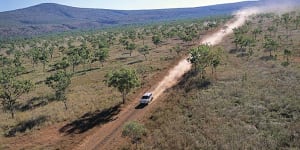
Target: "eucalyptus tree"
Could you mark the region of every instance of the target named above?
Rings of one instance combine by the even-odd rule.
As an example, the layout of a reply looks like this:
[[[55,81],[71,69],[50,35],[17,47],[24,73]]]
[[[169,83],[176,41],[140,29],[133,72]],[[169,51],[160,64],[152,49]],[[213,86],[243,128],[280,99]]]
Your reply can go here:
[[[58,48],[59,52],[64,53],[66,49],[64,46],[59,46]]]
[[[45,67],[49,60],[47,59],[49,59],[49,55],[48,51],[44,50],[41,50],[39,54],[39,58],[38,56],[39,61],[43,64],[43,71],[45,71]]]
[[[105,60],[106,61],[109,56],[109,49],[107,48],[100,48],[102,49],[97,49],[95,53],[95,57],[97,61],[98,60],[101,64],[103,68],[104,65]]]
[[[254,40],[258,39],[257,38],[257,34],[258,35],[262,33],[262,31],[261,27],[259,27],[255,28],[252,32],[252,33],[254,36]]]
[[[234,36],[234,40],[231,42],[235,44],[235,49],[238,50],[239,50],[239,46],[242,41],[242,35],[239,35],[235,34]]]
[[[148,45],[146,45],[138,49],[138,52],[144,56],[145,58],[146,61],[147,59],[147,55],[151,54],[150,53],[150,49],[151,50]]]
[[[199,47],[191,49],[190,52],[190,57],[188,59],[189,62],[193,64],[195,72],[196,71],[201,73],[201,78],[204,79],[205,77],[205,68],[209,66],[210,65],[209,58],[209,52],[211,48],[210,46],[205,44],[206,45],[200,45]]]
[[[4,54],[0,54],[1,67],[3,67],[9,65],[14,61],[9,58],[9,57],[2,55]]]
[[[208,60],[211,68],[212,74],[216,79],[217,77],[217,68],[221,63],[222,55],[224,50],[220,47],[216,47],[216,48],[211,49],[209,52]]]
[[[11,113],[11,117],[14,118],[15,112],[16,107],[18,103],[18,99],[24,94],[29,92],[32,89],[33,85],[30,80],[21,80],[17,78],[16,77],[16,72],[15,68],[11,67],[5,67],[4,69],[3,67],[0,73],[0,96],[2,107],[6,113],[6,111],[9,111]]]
[[[167,33],[167,37],[170,38],[174,38],[177,33],[176,29],[175,28],[171,28]]]
[[[300,24],[300,15],[299,15],[295,17],[294,21],[296,28],[295,28],[297,31]]]
[[[290,58],[292,54],[291,50],[287,49],[284,49],[284,55],[286,59],[287,64],[291,63],[290,62]]]
[[[192,36],[189,35],[184,33],[180,33],[182,34],[179,34],[179,38],[186,43],[191,42],[193,40]]]
[[[54,74],[48,77],[47,78],[45,82],[45,83],[55,91],[55,96],[57,100],[63,101],[65,109],[67,110],[68,109],[66,99],[67,101],[66,95],[66,91],[69,86],[71,83],[71,75],[67,73],[64,71],[59,71]]]
[[[16,51],[14,55],[13,61],[12,59],[16,72],[17,76],[18,75],[24,71],[25,69],[26,68],[21,65],[23,64],[21,59],[22,53],[20,51]]]
[[[269,51],[270,55],[270,57],[274,56],[272,55],[272,51],[276,51],[278,48],[279,44],[274,40],[270,38],[267,38],[265,42],[263,47],[268,51]]]
[[[52,66],[54,70],[58,70],[62,69],[66,72],[68,70],[66,70],[70,65],[70,64],[67,57],[63,57],[60,61],[57,62],[53,65]]]
[[[285,24],[285,26],[287,34],[288,34],[289,24],[292,18],[289,13],[284,13],[286,14],[283,14],[281,18],[283,23]]]
[[[139,82],[138,76],[135,70],[130,69],[126,69],[122,68],[122,69],[108,73],[105,77],[107,79],[104,81],[109,87],[113,87],[117,89],[122,94],[122,98],[123,104],[125,103],[126,99],[126,97],[131,90],[139,86],[140,84],[140,80]]]
[[[34,69],[35,65],[37,65],[38,64],[41,53],[39,48],[35,47],[33,48],[29,51],[29,55],[30,55],[33,67]]]
[[[175,44],[177,45],[172,48],[173,49],[172,52],[174,50],[179,57],[181,50],[182,52],[182,49],[179,44]]]
[[[194,26],[195,25],[191,25],[185,28],[187,29],[185,29],[186,37],[189,39],[186,41],[194,41],[192,40],[198,37],[198,32]]]
[[[125,36],[123,36],[119,38],[119,43],[123,45],[127,45],[128,43],[127,39],[129,39]]]
[[[109,44],[105,39],[101,39],[101,40],[97,42],[98,46],[94,48],[98,49],[105,48],[109,48],[110,47]]]
[[[128,38],[132,40],[132,42],[134,42],[136,38],[136,33],[133,29],[132,31],[129,31],[128,34]]]
[[[144,46],[145,44],[145,38],[144,33],[140,33],[139,31],[138,35],[138,39],[142,40],[143,44]]]
[[[107,37],[107,41],[109,45],[113,45],[116,39],[115,34],[111,32],[109,32]]]
[[[243,48],[244,40],[244,36],[248,31],[244,29],[246,28],[241,27],[237,28],[235,28],[233,29],[234,37],[233,43],[235,44],[236,50],[239,50]]]
[[[248,53],[251,54],[253,52],[252,49],[255,45],[255,40],[252,40],[254,39],[248,36],[242,36],[242,38],[240,42],[240,47],[241,45],[240,49],[246,48],[244,49],[248,50]]]
[[[48,48],[48,52],[50,56],[51,59],[53,59],[54,49],[54,47],[52,46]]]
[[[92,51],[89,49],[88,48],[85,44],[83,44],[80,49],[79,54],[81,58],[81,62],[84,64],[84,68],[87,63],[91,64],[92,63],[93,55]]]
[[[81,59],[83,58],[80,56],[80,53],[81,49],[80,48],[77,48],[69,50],[68,54],[67,52],[68,60],[72,66],[72,71],[75,72],[75,67],[79,65],[82,61]]]
[[[129,44],[129,42],[126,37],[121,37],[119,40],[120,44],[124,47],[125,50],[128,46]]]
[[[128,50],[131,57],[133,51],[135,50],[137,46],[135,46],[137,45],[133,43],[129,43],[126,47],[126,50]]]
[[[276,34],[277,28],[276,30],[275,26],[271,26],[266,29],[270,32],[269,33],[271,37],[273,32],[274,36],[275,36]]]
[[[153,35],[155,36],[152,36],[152,40],[153,44],[157,45],[156,46],[157,49],[158,45],[162,43],[161,36],[157,35]]]
[[[276,15],[273,20],[274,25],[275,23],[276,28],[278,28],[280,23],[281,23],[281,20],[279,16],[277,15]]]

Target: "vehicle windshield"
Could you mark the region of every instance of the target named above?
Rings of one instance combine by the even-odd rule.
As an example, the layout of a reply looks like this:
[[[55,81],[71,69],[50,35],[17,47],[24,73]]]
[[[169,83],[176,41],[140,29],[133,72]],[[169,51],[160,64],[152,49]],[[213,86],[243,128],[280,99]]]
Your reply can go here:
[[[151,97],[149,96],[143,96],[142,99],[149,99]]]

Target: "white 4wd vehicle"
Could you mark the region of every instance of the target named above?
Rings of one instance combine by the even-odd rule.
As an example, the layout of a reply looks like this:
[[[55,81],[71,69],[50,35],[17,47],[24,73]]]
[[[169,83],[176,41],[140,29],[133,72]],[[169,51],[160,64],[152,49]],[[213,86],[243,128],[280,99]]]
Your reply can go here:
[[[146,104],[150,103],[153,99],[153,94],[148,92],[149,93],[145,93],[140,100],[141,105],[142,104]]]

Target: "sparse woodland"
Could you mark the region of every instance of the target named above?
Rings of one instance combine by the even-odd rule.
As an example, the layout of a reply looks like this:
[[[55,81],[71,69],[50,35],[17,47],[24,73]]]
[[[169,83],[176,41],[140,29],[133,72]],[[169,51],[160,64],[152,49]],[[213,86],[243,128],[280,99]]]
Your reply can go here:
[[[142,122],[130,122],[124,127],[123,136],[132,139],[120,147],[124,149],[300,149],[300,48],[300,11],[293,11],[281,14],[266,13],[253,16],[241,27],[234,29],[234,33],[217,46],[198,45],[203,35],[207,34],[223,27],[224,23],[233,17],[230,16],[180,21],[166,23],[107,29],[103,31],[78,32],[50,35],[45,37],[10,39],[2,40],[0,44],[1,53],[0,62],[1,69],[0,76],[1,85],[0,89],[1,111],[0,119],[1,148],[6,146],[1,140],[8,137],[17,136],[58,123],[75,121],[86,115],[112,109],[124,102],[130,102],[141,89],[149,89],[153,80],[160,80],[157,76],[160,72],[165,71],[184,56],[191,55],[190,61],[193,65],[192,70],[186,74],[180,83],[166,92],[159,103],[158,107],[148,114]],[[125,82],[117,82],[120,78],[119,73],[132,79],[132,85],[125,87],[119,85]]]
[[[193,63],[194,67],[200,69],[190,71],[179,84],[167,92],[163,102],[160,103],[160,106],[145,118],[145,127],[148,131],[147,136],[144,136],[142,141],[139,145],[139,149],[300,149],[300,96],[299,92],[300,88],[300,48],[299,11],[287,12],[289,13],[278,14],[268,13],[252,16],[242,27],[234,29],[234,33],[217,46],[222,48],[224,52],[217,70],[217,78],[209,72],[210,68],[208,64],[200,61]],[[190,53],[195,56],[206,56],[206,52],[207,46],[203,45],[198,48],[199,50],[192,49]],[[134,145],[127,144],[122,147],[126,148],[134,148]],[[202,55],[195,55],[195,52],[201,52]],[[201,73],[206,70],[206,77]]]
[[[207,18],[196,20],[189,20],[138,26],[107,29],[100,31],[79,32],[55,34],[42,37],[7,39],[2,39],[0,46],[0,64],[1,68],[0,77],[1,81],[0,94],[1,105],[0,128],[0,132],[1,138],[17,136],[58,123],[65,122],[70,122],[78,119],[86,114],[91,114],[109,109],[119,105],[123,101],[131,101],[135,93],[141,89],[149,89],[151,85],[149,81],[154,80],[157,74],[161,71],[166,71],[179,59],[188,53],[189,48],[197,43],[205,33],[215,30],[232,17],[230,16],[221,17]],[[121,69],[134,71],[136,83],[128,88],[115,84],[123,84],[114,81],[120,78],[111,78],[116,71]],[[0,144],[5,147],[5,143]],[[110,88],[112,86],[117,88]]]

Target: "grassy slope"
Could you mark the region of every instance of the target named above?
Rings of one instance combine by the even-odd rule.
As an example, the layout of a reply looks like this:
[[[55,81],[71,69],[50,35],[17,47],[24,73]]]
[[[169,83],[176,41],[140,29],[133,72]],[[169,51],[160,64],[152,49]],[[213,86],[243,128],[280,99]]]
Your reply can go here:
[[[167,92],[163,102],[161,102],[161,106],[154,111],[145,120],[145,126],[148,130],[148,134],[139,146],[143,149],[283,149],[287,148],[296,149],[300,149],[300,96],[299,92],[300,88],[300,73],[299,52],[298,48],[300,35],[299,30],[295,30],[290,23],[291,35],[295,49],[293,51],[292,63],[287,67],[282,67],[283,55],[282,50],[287,47],[283,46],[276,52],[277,56],[277,61],[268,61],[262,60],[263,56],[268,56],[268,52],[263,51],[262,44],[256,44],[254,55],[249,58],[245,57],[237,57],[240,53],[233,53],[234,45],[230,44],[233,40],[233,35],[223,41],[220,46],[224,47],[226,53],[222,64],[218,70],[218,79],[210,84],[206,86],[200,81],[198,77],[190,73],[186,75],[181,83]],[[263,18],[264,32],[259,36],[258,41],[262,41],[266,28],[272,25],[271,19]],[[256,18],[250,28],[252,29],[261,25]],[[284,34],[285,30],[283,26],[279,26],[278,34]],[[130,147],[129,144],[124,147]]]

